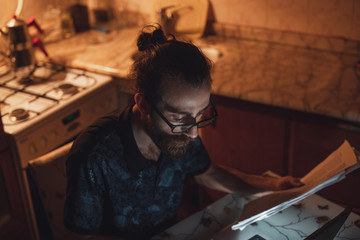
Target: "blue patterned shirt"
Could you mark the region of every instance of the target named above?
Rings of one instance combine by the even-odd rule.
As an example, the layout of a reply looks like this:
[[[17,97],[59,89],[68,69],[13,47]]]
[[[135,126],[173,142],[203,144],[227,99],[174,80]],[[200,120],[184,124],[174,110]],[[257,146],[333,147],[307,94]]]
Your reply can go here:
[[[131,106],[121,113],[116,111],[110,115],[100,119],[85,130],[74,142],[67,163],[67,174],[68,180],[64,222],[68,229],[75,232],[85,234],[113,235],[135,239],[145,239],[167,228],[175,223],[178,210],[181,200],[184,181],[186,177],[202,173],[208,169],[210,161],[207,153],[199,138],[191,144],[188,152],[185,156],[178,159],[172,159],[162,153],[157,162],[145,159],[140,152],[136,144],[131,127]]]

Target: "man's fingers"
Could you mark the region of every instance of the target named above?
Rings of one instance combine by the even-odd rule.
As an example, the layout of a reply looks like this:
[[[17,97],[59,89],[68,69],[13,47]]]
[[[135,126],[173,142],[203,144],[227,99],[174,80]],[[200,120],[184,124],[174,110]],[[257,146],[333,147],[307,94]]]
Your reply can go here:
[[[277,187],[276,185],[275,190],[282,190],[287,189],[293,187],[299,187],[305,185],[301,182],[300,178],[296,178],[291,176],[286,176],[279,179],[278,178]]]
[[[304,185],[299,178],[293,178],[293,176],[290,180],[291,185],[296,186],[294,187],[299,187]]]

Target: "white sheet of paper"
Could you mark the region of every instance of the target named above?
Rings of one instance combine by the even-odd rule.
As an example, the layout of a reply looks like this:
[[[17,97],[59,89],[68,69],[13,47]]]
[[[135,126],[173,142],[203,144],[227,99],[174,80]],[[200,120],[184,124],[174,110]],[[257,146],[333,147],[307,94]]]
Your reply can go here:
[[[259,198],[250,202],[245,206],[238,223],[232,226],[232,230],[243,230],[245,227],[254,222],[259,221],[275,214],[281,211],[312,194],[345,178],[345,173],[346,173],[359,167],[360,165],[354,152],[349,143],[345,140],[341,146],[313,169],[305,176],[301,180],[304,184],[303,186],[296,188],[274,192],[268,195]]]

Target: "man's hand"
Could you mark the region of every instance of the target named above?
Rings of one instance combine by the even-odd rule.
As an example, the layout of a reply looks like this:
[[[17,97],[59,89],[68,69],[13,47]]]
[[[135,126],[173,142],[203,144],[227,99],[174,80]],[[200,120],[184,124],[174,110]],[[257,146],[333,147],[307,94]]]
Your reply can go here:
[[[286,176],[276,179],[274,179],[273,185],[273,189],[271,190],[282,190],[294,187],[299,187],[305,185],[301,182],[300,178],[296,178],[291,176]]]
[[[274,191],[287,189],[293,187],[299,187],[303,185],[299,178],[288,176],[277,178],[270,177],[251,174],[239,171],[239,170],[222,165],[216,165],[212,164],[208,170],[204,173],[195,177],[196,181],[200,184],[212,189],[229,193],[255,194],[256,193],[267,190]]]

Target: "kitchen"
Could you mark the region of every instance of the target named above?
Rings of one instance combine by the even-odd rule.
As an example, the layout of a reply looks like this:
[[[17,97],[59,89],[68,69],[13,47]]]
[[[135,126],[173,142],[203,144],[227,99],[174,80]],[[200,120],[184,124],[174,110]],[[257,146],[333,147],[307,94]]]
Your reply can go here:
[[[207,10],[205,37],[194,39],[195,43],[208,51],[215,64],[213,75],[213,88],[214,100],[220,115],[215,128],[202,133],[206,145],[213,160],[251,172],[260,173],[270,169],[281,175],[288,174],[302,176],[324,158],[346,138],[355,148],[360,149],[359,125],[360,120],[359,77],[359,43],[360,1],[288,1],[260,1],[210,1]],[[116,86],[117,102],[118,107],[126,106],[133,84],[127,80],[126,76],[135,52],[135,41],[138,32],[152,13],[152,1],[115,1],[118,7],[121,25],[112,26],[115,30],[103,34],[104,29],[85,31],[63,39],[60,32],[56,36],[56,19],[50,15],[58,13],[64,2],[56,1],[24,1],[20,17],[26,20],[33,16],[45,31],[44,36],[40,36],[51,60],[58,64],[78,68],[112,77]],[[360,173],[356,172],[336,186],[336,190],[329,188],[324,191],[323,195],[334,201],[360,208],[359,196],[354,194],[356,185],[360,180]],[[17,7],[17,1],[2,1],[1,18],[2,27],[8,22]],[[219,198],[221,194],[203,189],[202,204],[205,205]],[[36,49],[36,57],[39,62],[47,59],[42,52]],[[254,160],[244,163],[233,160],[233,156]],[[243,135],[240,142],[233,134],[235,130]],[[1,146],[4,151],[11,148]],[[216,139],[227,139],[220,142]],[[55,21],[53,25],[46,24]]]

